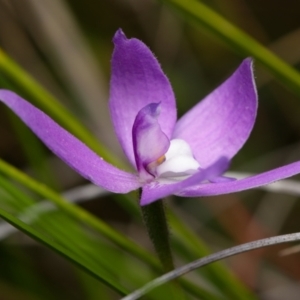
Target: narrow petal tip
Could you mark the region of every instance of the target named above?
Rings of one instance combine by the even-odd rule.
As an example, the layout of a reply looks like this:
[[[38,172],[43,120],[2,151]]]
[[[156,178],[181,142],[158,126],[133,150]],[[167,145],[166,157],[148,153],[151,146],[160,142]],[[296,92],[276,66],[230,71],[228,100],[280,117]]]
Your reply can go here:
[[[241,65],[240,70],[247,74],[248,71],[248,75],[250,79],[251,78],[252,89],[255,96],[256,104],[256,108],[257,110],[258,96],[257,87],[256,85],[254,73],[254,59],[251,57],[247,57],[249,58],[244,59]]]
[[[252,57],[248,57],[243,60],[238,70],[240,70],[240,72],[242,72],[250,74],[251,77],[254,78],[254,71],[253,69],[254,61]],[[253,81],[252,83],[255,90],[256,90],[256,83]]]
[[[253,60],[254,61],[252,57],[248,57],[244,59],[242,63],[248,64],[251,68],[253,64]]]
[[[121,28],[119,28],[116,32],[113,38],[113,40],[112,40],[115,45],[119,44],[120,42],[128,40],[127,39],[127,38],[125,34]]]

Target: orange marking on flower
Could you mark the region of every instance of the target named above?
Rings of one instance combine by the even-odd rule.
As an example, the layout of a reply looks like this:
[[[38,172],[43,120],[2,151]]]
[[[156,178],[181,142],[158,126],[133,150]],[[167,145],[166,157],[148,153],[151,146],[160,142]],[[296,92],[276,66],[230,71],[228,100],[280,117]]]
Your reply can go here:
[[[163,163],[166,159],[165,155],[163,155],[156,160],[157,165],[159,165]]]

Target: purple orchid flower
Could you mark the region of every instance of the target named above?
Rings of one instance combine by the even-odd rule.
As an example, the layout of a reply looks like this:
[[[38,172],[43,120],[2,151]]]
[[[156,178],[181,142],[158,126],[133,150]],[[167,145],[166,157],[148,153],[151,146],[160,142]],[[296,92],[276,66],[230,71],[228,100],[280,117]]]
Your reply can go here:
[[[0,100],[13,110],[54,153],[84,177],[95,184],[115,193],[126,193],[142,187],[141,205],[145,205],[172,194],[191,197],[217,195],[235,192],[261,186],[300,173],[300,161],[270,171],[239,180],[232,180],[222,176],[230,161],[248,139],[255,121],[257,108],[257,96],[252,67],[251,59],[244,60],[235,73],[214,91],[176,122],[176,107],[175,98],[169,81],[162,71],[158,62],[146,45],[136,39],[127,39],[120,29],[113,38],[115,46],[112,58],[112,70],[109,105],[111,116],[116,134],[127,157],[136,170],[135,174],[128,173],[106,162],[80,141],[57,124],[44,113],[11,91],[0,89]]]

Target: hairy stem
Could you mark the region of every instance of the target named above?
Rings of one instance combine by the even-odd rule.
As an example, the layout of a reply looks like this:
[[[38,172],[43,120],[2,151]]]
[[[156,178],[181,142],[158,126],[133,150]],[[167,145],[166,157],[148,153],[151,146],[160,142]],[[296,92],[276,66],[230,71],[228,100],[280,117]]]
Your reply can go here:
[[[169,240],[169,232],[165,214],[164,206],[162,201],[157,201],[155,202],[141,207],[144,222],[148,232],[150,238],[152,242],[158,257],[162,265],[164,273],[173,270],[174,268],[173,260]]]

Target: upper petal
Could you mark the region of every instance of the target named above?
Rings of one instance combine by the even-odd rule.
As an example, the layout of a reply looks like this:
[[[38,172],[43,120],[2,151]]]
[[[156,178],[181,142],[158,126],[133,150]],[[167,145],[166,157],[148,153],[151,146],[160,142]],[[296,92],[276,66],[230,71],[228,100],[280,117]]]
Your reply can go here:
[[[155,173],[156,161],[162,157],[167,151],[169,147],[170,143],[169,139],[162,131],[160,125],[157,120],[159,113],[161,107],[159,103],[151,103],[140,110],[138,114],[133,125],[132,134],[134,151],[137,169],[141,177],[145,179],[150,178],[154,178]],[[151,172],[151,168],[149,164],[153,165],[153,172]],[[150,172],[153,176],[148,173]]]
[[[100,186],[112,192],[121,193],[126,193],[140,187],[137,176],[118,169],[106,162],[92,151],[84,144],[56,123],[44,113],[11,91],[4,90],[0,90],[0,100],[19,116],[34,133],[45,143],[48,148],[80,174],[95,184]]]
[[[173,138],[185,139],[191,147],[195,157],[201,166],[205,167],[209,165],[219,157],[224,156],[230,160],[239,150],[248,138],[255,122],[257,107],[257,94],[254,79],[251,59],[245,59],[232,76],[203,100],[188,112],[177,122],[174,133]]]
[[[176,120],[176,108],[175,99],[172,88],[169,81],[163,72],[158,62],[152,53],[146,45],[137,39],[127,39],[122,31],[118,30],[113,39],[115,46],[112,58],[112,70],[110,88],[110,96],[109,105],[113,124],[118,138],[125,153],[135,167],[135,162],[131,134],[134,121],[139,111],[148,104],[155,102],[161,102],[161,112],[158,119],[162,130],[170,139]]]
[[[229,162],[226,158],[222,157],[215,162],[211,165],[205,169],[201,169],[200,171],[186,179],[182,181],[171,184],[164,184],[160,182],[154,182],[144,185],[142,192],[140,204],[142,205],[146,205],[170,195],[178,193],[180,191],[204,181],[205,180],[209,180],[223,173],[228,167]]]
[[[258,187],[269,184],[278,180],[287,178],[300,173],[300,162],[296,162],[282,167],[271,170],[263,173],[238,180],[225,182],[222,183],[204,184],[192,187],[189,187],[178,193],[178,195],[191,197],[206,196],[210,196],[231,193],[249,189]]]

